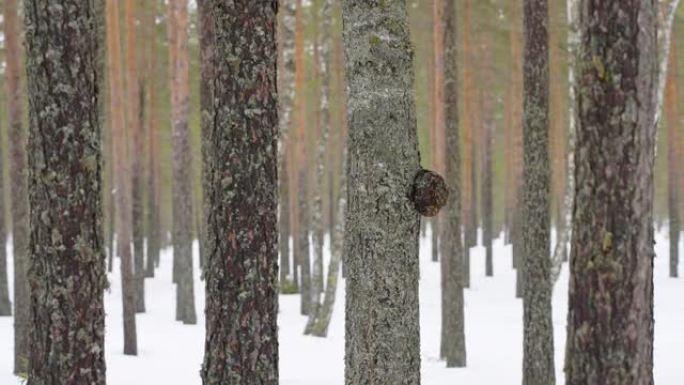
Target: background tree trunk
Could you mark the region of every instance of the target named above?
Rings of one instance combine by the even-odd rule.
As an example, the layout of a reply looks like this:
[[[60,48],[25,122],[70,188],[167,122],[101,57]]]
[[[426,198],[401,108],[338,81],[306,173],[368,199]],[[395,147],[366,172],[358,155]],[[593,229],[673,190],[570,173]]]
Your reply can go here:
[[[174,3],[173,10],[175,33],[173,41],[175,48],[174,62],[172,62],[173,74],[172,91],[173,167],[172,202],[173,206],[173,244],[174,260],[177,271],[177,289],[176,320],[181,321],[185,324],[193,325],[197,322],[194,299],[193,266],[192,244],[193,238],[192,234],[193,222],[192,167],[188,120],[189,114],[188,9],[188,0],[170,0]]]
[[[117,253],[121,260],[121,270],[124,332],[124,355],[137,355],[137,338],[135,314],[135,293],[133,263],[131,251],[131,229],[132,223],[131,212],[130,168],[127,144],[127,132],[124,120],[123,97],[123,74],[121,68],[121,58],[120,35],[118,18],[119,12],[119,0],[107,0],[106,14],[108,75],[109,79],[111,123],[113,154],[115,159],[113,172],[115,176],[116,197],[116,219]]]
[[[549,150],[549,70],[548,0],[525,0],[523,5],[524,9],[524,127],[523,198],[523,231],[522,235],[523,251],[523,264],[518,269],[524,269],[525,280],[523,300],[524,318],[523,385],[555,385],[555,377],[550,272],[550,189],[551,185]]]
[[[678,277],[679,253],[680,224],[679,215],[679,174],[681,171],[681,167],[679,155],[680,151],[679,103],[678,86],[678,59],[677,55],[676,44],[673,44],[670,53],[670,67],[667,74],[668,78],[667,82],[665,100],[665,114],[667,122],[668,132],[668,195],[670,258],[670,269],[669,273],[670,277]]]
[[[4,16],[6,75],[8,110],[9,119],[8,130],[10,178],[13,182],[10,189],[11,203],[14,275],[14,331],[15,335],[14,344],[14,374],[26,373],[29,348],[29,288],[27,276],[29,245],[29,215],[27,178],[26,133],[23,122],[24,114],[24,98],[20,81],[21,61],[23,56],[22,49],[19,39],[21,33],[18,17],[17,0],[5,0],[4,5]]]
[[[350,137],[348,176],[349,199],[346,217],[345,253],[347,266],[346,337],[346,366],[345,375],[347,384],[400,384],[411,385],[420,383],[420,344],[418,298],[419,262],[418,258],[419,216],[408,197],[415,177],[420,167],[416,129],[416,113],[413,95],[413,56],[409,35],[405,0],[380,3],[374,0],[342,0],[343,26],[349,108]]]
[[[12,306],[9,294],[8,280],[7,257],[6,247],[7,241],[6,221],[5,214],[5,199],[4,178],[0,178],[0,245],[5,245],[0,247],[0,316],[12,316]],[[0,170],[3,170],[4,156],[2,145],[0,142]]]
[[[51,7],[49,0],[28,0],[25,9],[29,111],[29,192],[31,233],[30,238],[31,335],[28,378],[29,384],[72,383],[105,384],[104,335],[104,290],[107,284],[103,243],[101,178],[102,161],[101,146],[101,90],[103,75],[104,3],[85,0],[74,0],[62,7]]]
[[[142,178],[143,174],[143,139],[140,112],[141,98],[138,72],[136,11],[135,0],[125,0],[126,37],[126,105],[127,129],[130,134],[131,164],[132,212],[132,233],[134,249],[134,275],[136,296],[136,313],[145,313],[144,274],[144,269],[143,200]]]
[[[450,193],[444,217],[441,252],[442,257],[443,301],[445,307],[442,311],[443,317],[443,326],[447,331],[442,335],[445,340],[442,344],[447,362],[447,367],[466,367],[466,358],[463,283],[463,252],[461,222],[461,171],[458,105],[458,60],[457,55],[458,47],[457,30],[457,0],[445,0],[443,13],[444,27],[443,34],[445,50],[444,63],[444,115],[446,140],[444,144],[446,148],[445,154],[446,178],[450,183]]]
[[[576,162],[576,197],[574,210],[566,362],[566,385],[600,384],[605,385],[632,384],[653,385],[653,179],[657,69],[656,56],[656,12],[653,0],[582,0],[580,4],[581,33],[582,39],[579,53],[578,100],[579,124],[577,134]],[[617,31],[633,31],[628,35]]]
[[[277,284],[278,280],[277,227],[277,174],[278,104],[276,88],[276,14],[272,2],[229,2],[210,0],[212,19],[216,33],[213,61],[214,71],[214,118],[207,144],[212,143],[207,150],[209,164],[205,164],[208,205],[213,208],[208,218],[206,286],[207,300],[206,308],[207,326],[204,364],[202,371],[203,385],[232,384],[278,384]],[[230,62],[224,58],[236,58]]]

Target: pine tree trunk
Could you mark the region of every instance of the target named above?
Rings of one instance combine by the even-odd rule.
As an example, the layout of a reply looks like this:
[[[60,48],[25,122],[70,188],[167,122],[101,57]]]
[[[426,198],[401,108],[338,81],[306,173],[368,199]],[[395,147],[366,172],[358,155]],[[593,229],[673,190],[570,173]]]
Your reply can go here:
[[[669,277],[678,277],[680,224],[679,213],[679,177],[680,169],[679,158],[680,144],[679,121],[680,117],[679,112],[678,77],[678,62],[676,44],[673,44],[670,53],[670,64],[667,77],[669,77],[667,82],[665,100],[665,114],[667,122],[668,132],[668,202],[669,220],[670,266]]]
[[[22,55],[22,45],[19,40],[21,35],[18,17],[17,0],[5,0],[4,5],[4,16],[6,73],[7,95],[9,122],[8,127],[8,137],[10,180],[13,182],[10,187],[12,226],[14,277],[14,374],[25,373],[27,369],[27,362],[29,351],[29,341],[28,337],[30,328],[29,308],[30,304],[27,273],[29,260],[29,228],[28,175],[26,150],[27,140],[26,130],[23,123],[24,113],[24,97],[21,86],[20,77]]]
[[[656,56],[656,12],[653,0],[582,0],[580,4],[581,33],[582,39],[579,53],[578,100],[579,123],[577,132],[576,169],[577,193],[574,210],[566,362],[566,385],[615,385],[622,384],[653,385],[653,242],[653,179],[657,69]]]
[[[126,40],[126,119],[127,129],[130,134],[131,166],[132,208],[132,230],[134,258],[134,275],[136,296],[136,312],[141,313],[145,312],[144,289],[144,246],[143,231],[142,176],[142,163],[143,141],[142,128],[140,120],[140,92],[138,72],[137,53],[136,9],[135,0],[125,0]]]
[[[444,149],[445,145],[444,92],[444,45],[443,22],[443,0],[434,0],[432,6],[433,28],[433,37],[432,41],[433,47],[433,86],[432,86],[434,138],[432,160],[432,168],[437,172],[443,174],[445,167],[445,158]],[[434,228],[432,232],[432,261],[438,261],[441,248],[440,249],[441,235],[440,229],[446,219],[444,213],[435,217],[432,222]]]
[[[460,181],[461,175],[460,142],[458,124],[459,120],[458,107],[458,77],[457,0],[446,0],[443,11],[444,25],[443,35],[445,48],[444,64],[444,113],[446,141],[445,161],[446,171],[446,178],[450,183],[450,193],[444,218],[441,250],[442,260],[443,293],[445,308],[442,312],[447,321],[442,325],[446,330],[443,336],[444,355],[447,361],[447,367],[466,367],[466,353],[464,323],[463,268],[463,252],[461,222],[461,198]]]
[[[343,25],[349,107],[350,136],[348,178],[348,210],[346,215],[345,258],[347,272],[346,329],[346,384],[400,384],[411,385],[420,383],[420,344],[418,298],[419,261],[418,255],[419,216],[409,198],[414,179],[420,168],[416,127],[416,113],[413,95],[413,54],[410,42],[405,1],[380,2],[373,0],[342,0]]]
[[[278,104],[276,88],[276,13],[272,2],[229,2],[211,0],[212,21],[216,32],[213,60],[215,81],[213,122],[209,135],[211,147],[207,149],[209,164],[205,164],[208,205],[213,208],[208,219],[206,286],[207,300],[206,308],[207,326],[204,363],[202,371],[203,384],[278,384],[277,285],[278,280],[277,227],[277,174]]]
[[[311,280],[311,302],[304,333],[308,335],[317,319],[324,287],[323,278],[323,248],[325,229],[323,218],[323,183],[325,175],[326,152],[330,131],[329,93],[330,77],[329,68],[330,64],[331,22],[332,0],[322,0],[317,9],[317,19],[319,26],[317,46],[318,50],[318,67],[321,86],[320,93],[318,114],[320,118],[320,127],[321,133],[316,150],[315,168],[316,175],[313,181],[313,210],[312,217],[313,251],[314,256]]]
[[[676,13],[680,0],[659,0],[656,5],[657,19],[657,39],[659,50],[657,53],[659,60],[658,66],[657,93],[656,92],[657,102],[655,112],[655,120],[656,124],[660,124],[665,96],[666,85],[668,77],[669,59],[671,47],[671,37]]]
[[[112,139],[114,166],[113,172],[115,176],[116,220],[117,253],[121,260],[121,266],[124,336],[124,355],[137,355],[137,336],[135,314],[135,294],[133,262],[131,250],[131,232],[132,220],[130,178],[130,168],[126,138],[128,134],[124,120],[123,97],[123,75],[121,67],[121,57],[120,34],[118,18],[119,12],[119,0],[109,0],[107,4],[106,12],[107,36],[107,62],[109,82]]]
[[[197,323],[194,299],[193,267],[192,244],[193,204],[191,167],[192,167],[188,120],[189,114],[188,21],[188,0],[170,0],[174,3],[173,14],[175,21],[175,37],[172,41],[175,45],[174,76],[171,86],[176,90],[172,92],[173,166],[172,202],[173,206],[173,236],[174,262],[177,268],[176,272],[177,284],[176,320],[192,325]]]
[[[145,273],[145,277],[150,278],[154,277],[156,264],[159,258],[160,244],[160,222],[159,191],[159,169],[158,128],[157,91],[159,84],[157,79],[158,63],[158,51],[156,30],[157,2],[150,2],[145,10],[145,27],[148,53],[147,53],[144,97],[146,98],[145,122],[147,138],[147,148],[148,152],[147,165],[147,246]]]
[[[9,296],[8,277],[6,243],[7,245],[7,234],[5,212],[5,199],[4,178],[0,178],[0,316],[12,316],[12,304]],[[0,170],[3,170],[4,157],[2,145],[0,145]]]
[[[289,238],[294,235],[291,225],[290,196],[291,192],[289,179],[294,177],[288,170],[288,153],[291,149],[289,137],[295,94],[295,39],[296,5],[294,0],[280,0],[280,8],[283,13],[281,28],[282,71],[279,75],[280,80],[278,93],[279,97],[279,135],[278,154],[279,184],[279,238],[280,260],[280,280],[281,284],[288,281],[290,274],[290,249]],[[296,270],[296,261],[292,267]]]
[[[550,271],[550,189],[551,183],[549,151],[549,92],[548,7],[547,0],[524,0],[524,143],[522,211],[523,227],[522,241],[523,247],[523,263],[522,267],[525,278],[523,290],[524,328],[523,385],[554,385],[555,379]]]
[[[30,309],[31,324],[28,384],[84,383],[105,385],[104,336],[104,290],[107,284],[103,243],[101,179],[102,160],[101,147],[101,90],[104,69],[103,65],[104,11],[102,1],[74,0],[60,8],[51,7],[48,0],[28,0],[25,9],[29,113],[29,200],[31,230],[29,275],[31,304]]]

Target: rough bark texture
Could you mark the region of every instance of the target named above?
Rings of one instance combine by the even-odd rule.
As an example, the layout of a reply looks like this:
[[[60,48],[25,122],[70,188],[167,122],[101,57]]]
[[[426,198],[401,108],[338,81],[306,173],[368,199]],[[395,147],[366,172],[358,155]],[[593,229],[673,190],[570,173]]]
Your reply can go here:
[[[9,296],[7,261],[6,247],[0,247],[0,316],[10,316],[12,313],[12,305]],[[0,245],[7,245],[7,234],[5,212],[5,191],[3,178],[0,177]],[[0,170],[3,170],[4,157],[2,145],[0,142]]]
[[[109,83],[113,158],[117,160],[113,164],[113,173],[115,177],[116,232],[117,242],[116,250],[121,262],[124,339],[124,355],[137,355],[137,336],[135,314],[135,293],[133,263],[131,249],[131,229],[132,223],[131,212],[130,167],[126,142],[127,134],[124,120],[123,97],[123,74],[121,68],[121,58],[120,33],[118,20],[119,10],[119,0],[107,1],[106,14],[107,38],[107,62]]]
[[[29,289],[27,276],[29,245],[29,236],[28,179],[26,151],[26,130],[23,123],[24,113],[24,98],[20,82],[22,47],[19,40],[20,32],[17,0],[6,0],[4,4],[4,15],[6,74],[7,96],[9,118],[8,131],[9,164],[11,185],[10,190],[11,204],[14,274],[14,373],[25,373],[29,346],[28,340],[29,326]]]
[[[202,377],[204,385],[225,384],[278,384],[277,292],[278,273],[277,235],[277,168],[278,110],[276,84],[276,2],[229,2],[210,0],[215,33],[214,60],[214,106],[206,159],[211,162],[205,165],[209,178],[205,187],[209,193],[209,204],[213,209],[208,217],[206,287],[206,343]]]
[[[657,70],[656,55],[656,16],[654,2],[650,0],[583,0],[580,5],[581,47],[579,52],[578,103],[579,119],[576,154],[576,198],[574,211],[566,361],[566,385],[616,385],[620,384],[653,385],[653,177]]]
[[[405,1],[342,0],[343,29],[346,64],[350,134],[348,176],[348,210],[346,215],[345,258],[347,274],[345,384],[400,384],[411,385],[420,383],[420,345],[418,291],[419,265],[418,255],[419,217],[408,197],[416,174],[421,167],[417,145],[415,103],[413,97],[413,53],[410,41]]]
[[[294,0],[280,0],[280,12],[282,12],[281,35],[280,39],[282,56],[282,70],[279,76],[279,140],[278,146],[279,198],[279,239],[280,261],[280,283],[286,282],[290,274],[290,248],[289,240],[292,233],[290,214],[291,215],[289,200],[291,192],[289,188],[289,181],[292,176],[288,171],[287,157],[289,138],[289,133],[292,122],[292,115],[295,93],[295,37],[296,5]],[[296,262],[293,266],[296,270]]]
[[[103,71],[104,5],[102,1],[82,0],[65,1],[59,6],[48,0],[27,0],[25,10],[29,111],[29,192],[31,233],[29,278],[31,303],[30,308],[31,327],[28,383],[32,385],[63,384],[105,384],[104,337],[104,290],[107,285],[103,244],[101,178],[102,168],[100,102]]]
[[[181,321],[185,324],[196,324],[197,320],[194,301],[192,244],[193,238],[192,233],[193,223],[192,166],[188,121],[189,117],[189,88],[188,33],[188,0],[171,0],[173,4],[173,15],[175,22],[175,37],[172,42],[175,46],[175,55],[172,63],[173,79],[171,86],[176,90],[172,92],[173,181],[172,188],[173,222],[173,249],[177,283],[176,320]]]
[[[549,79],[548,32],[548,7],[547,0],[524,0],[524,142],[523,179],[523,266],[525,279],[523,301],[524,317],[523,385],[554,385],[555,379],[550,272],[550,170],[549,147]]]
[[[143,142],[142,127],[140,119],[140,87],[138,73],[137,47],[136,0],[125,0],[126,39],[126,119],[127,129],[130,135],[131,163],[132,219],[132,230],[134,257],[134,278],[135,284],[136,312],[141,313],[145,311],[144,290],[144,272],[143,195],[142,183],[143,171]]]
[[[466,353],[464,324],[463,267],[463,252],[461,224],[461,195],[460,186],[461,176],[460,143],[458,121],[458,83],[457,56],[458,46],[457,33],[458,29],[457,20],[457,0],[445,0],[444,17],[444,30],[445,58],[444,89],[445,101],[444,108],[446,143],[446,178],[450,183],[450,192],[446,211],[444,216],[441,251],[442,259],[441,263],[443,284],[443,322],[442,326],[445,330],[443,337],[444,355],[447,361],[447,367],[464,367],[466,363]]]
[[[670,277],[678,277],[679,253],[680,224],[679,211],[679,189],[681,166],[679,162],[680,142],[679,121],[680,117],[679,112],[678,77],[676,44],[673,44],[670,54],[670,67],[668,71],[668,79],[666,88],[665,103],[665,116],[667,121],[668,133],[668,156],[668,204],[669,216],[670,272],[669,270]]]
[[[325,177],[326,151],[330,132],[330,116],[329,105],[330,75],[329,68],[330,64],[331,22],[332,0],[322,0],[318,7],[317,19],[319,26],[317,46],[318,50],[318,67],[321,86],[319,98],[319,108],[318,112],[321,133],[317,144],[315,161],[316,175],[313,179],[313,209],[312,218],[313,252],[314,256],[311,283],[311,302],[305,334],[309,334],[317,318],[324,288],[323,277],[323,248],[325,228],[323,217],[323,184]]]

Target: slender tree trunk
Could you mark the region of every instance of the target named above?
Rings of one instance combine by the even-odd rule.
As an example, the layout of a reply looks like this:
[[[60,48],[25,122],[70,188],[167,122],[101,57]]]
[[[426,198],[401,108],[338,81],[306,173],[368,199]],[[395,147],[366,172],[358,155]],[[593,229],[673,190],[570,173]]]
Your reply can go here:
[[[146,100],[145,122],[147,138],[147,218],[147,256],[145,270],[145,277],[153,278],[156,262],[159,258],[160,242],[159,175],[159,169],[158,128],[157,91],[159,84],[157,76],[158,64],[157,57],[158,51],[156,30],[157,2],[148,2],[146,10],[145,23],[147,55],[146,65],[145,88],[144,96]]]
[[[482,107],[481,142],[480,146],[481,156],[481,208],[482,230],[482,242],[485,249],[485,276],[493,276],[494,272],[493,250],[492,245],[495,235],[494,222],[493,161],[493,144],[496,127],[495,111],[496,105],[494,89],[495,85],[493,80],[495,71],[492,66],[493,60],[494,39],[491,31],[487,30],[483,32],[481,48],[482,76],[481,83],[483,87],[482,94]]]
[[[442,237],[443,243],[441,249],[444,286],[443,303],[447,305],[443,311],[443,327],[447,330],[443,337],[447,341],[443,343],[447,367],[466,367],[466,358],[463,283],[463,253],[461,223],[461,193],[460,189],[461,171],[458,105],[458,84],[457,55],[458,47],[457,30],[457,0],[446,0],[444,10],[444,25],[443,36],[445,49],[444,64],[444,114],[446,141],[445,162],[447,179],[451,184],[450,193],[444,223]]]
[[[105,384],[104,335],[104,290],[107,284],[103,243],[101,179],[102,160],[101,147],[101,90],[103,74],[104,2],[73,0],[59,8],[50,6],[49,0],[28,0],[25,9],[29,113],[29,192],[31,233],[30,238],[30,312],[31,322],[28,384]],[[50,57],[59,59],[45,61]]]
[[[142,176],[143,170],[142,163],[143,143],[142,126],[140,120],[140,90],[138,73],[136,11],[135,0],[125,0],[126,40],[126,119],[127,129],[130,134],[132,206],[132,233],[134,249],[134,275],[136,296],[136,312],[141,313],[145,312],[144,289],[144,250],[143,227],[143,215]]]
[[[171,85],[176,89],[172,94],[173,154],[173,182],[172,186],[174,259],[177,269],[177,287],[176,320],[181,321],[185,324],[196,324],[197,320],[195,310],[193,281],[192,230],[193,219],[191,161],[191,153],[188,122],[189,114],[188,19],[188,0],[170,0],[174,3],[173,14],[175,21],[175,60],[172,64],[174,69],[174,80]]]
[[[13,182],[10,187],[12,226],[14,277],[14,368],[14,374],[26,373],[29,350],[29,341],[28,337],[30,328],[29,308],[30,304],[28,280],[27,276],[29,252],[29,212],[27,184],[28,180],[26,149],[26,130],[23,123],[24,113],[24,97],[20,82],[21,60],[23,56],[20,40],[20,29],[17,4],[17,0],[5,0],[4,5],[4,16],[6,75],[8,111],[9,119],[8,127],[10,180]]]
[[[547,0],[524,0],[524,154],[523,177],[523,232],[522,236],[523,252],[523,268],[525,278],[523,300],[524,316],[523,385],[554,385],[555,379],[550,271],[550,184],[549,133],[549,94],[548,5]]]
[[[211,0],[212,22],[216,31],[213,56],[214,76],[214,106],[213,123],[206,143],[209,164],[205,164],[208,205],[213,208],[208,218],[206,283],[207,301],[206,309],[207,327],[204,363],[202,371],[203,384],[278,384],[277,285],[278,280],[277,227],[277,175],[278,103],[276,87],[276,13],[272,2],[229,2]],[[236,59],[229,62],[226,57]]]
[[[654,256],[653,211],[653,178],[657,71],[656,54],[656,12],[653,0],[582,0],[580,4],[581,44],[579,53],[578,100],[579,122],[577,136],[576,200],[574,210],[566,362],[566,385],[615,385],[622,384],[653,385],[653,260]],[[617,31],[633,31],[628,35]]]
[[[444,149],[445,145],[444,90],[444,49],[443,16],[444,0],[433,0],[432,5],[433,29],[432,43],[433,45],[433,79],[432,91],[433,113],[433,127],[432,168],[438,172],[443,173],[445,160]],[[436,216],[431,222],[433,227],[432,234],[432,261],[438,261],[440,252],[440,247],[441,237],[440,228],[446,218],[444,214]]]
[[[677,55],[676,44],[673,44],[670,53],[670,64],[668,72],[668,80],[666,88],[665,103],[665,116],[667,121],[668,133],[668,196],[670,252],[670,277],[678,277],[680,221],[679,216],[679,175],[681,168],[679,161],[680,143],[679,122],[680,116],[679,111],[678,68],[678,59]]]
[[[124,119],[123,98],[123,74],[121,68],[121,58],[120,35],[118,18],[119,12],[119,0],[107,0],[106,18],[107,30],[107,63],[110,88],[110,103],[112,138],[114,169],[116,192],[116,219],[117,252],[121,260],[121,266],[124,336],[124,355],[137,355],[137,338],[135,314],[135,293],[133,263],[131,251],[131,209],[130,168],[126,136],[128,136]]]
[[[316,176],[313,181],[313,208],[312,219],[314,260],[311,281],[311,305],[304,333],[309,335],[318,316],[321,300],[324,288],[323,277],[323,247],[325,231],[323,217],[323,182],[325,177],[326,147],[329,139],[330,127],[329,96],[330,74],[329,70],[330,60],[332,4],[331,0],[322,0],[317,9],[318,13],[317,18],[320,25],[318,35],[318,64],[321,87],[319,101],[319,110],[321,134],[318,143],[315,163],[316,171]]]
[[[9,296],[8,277],[6,243],[7,245],[7,234],[5,212],[5,199],[4,178],[0,177],[0,316],[12,316],[12,304]],[[0,143],[0,170],[3,170],[4,157],[2,145]]]
[[[657,39],[659,50],[657,54],[659,58],[658,68],[657,91],[657,103],[655,113],[655,120],[656,124],[660,124],[665,96],[665,92],[668,75],[669,59],[671,47],[671,37],[676,13],[680,0],[659,0],[657,3]]]
[[[280,31],[281,31],[282,72],[279,77],[280,81],[279,98],[279,122],[280,136],[278,146],[279,185],[279,230],[280,268],[280,283],[287,282],[290,272],[290,251],[289,242],[290,236],[295,234],[291,226],[290,196],[291,192],[289,181],[294,175],[288,172],[289,165],[287,152],[292,150],[288,148],[290,127],[292,123],[292,114],[294,105],[295,93],[295,39],[296,5],[294,0],[280,0],[280,7],[283,13]],[[292,267],[296,271],[296,260]]]
[[[567,40],[569,61],[568,66],[568,94],[569,98],[568,109],[568,128],[566,173],[567,177],[563,199],[562,218],[563,222],[562,229],[559,233],[552,257],[552,286],[560,275],[562,264],[567,254],[567,246],[571,236],[574,200],[575,188],[575,155],[577,114],[576,107],[577,81],[576,77],[577,67],[577,55],[580,42],[579,29],[579,0],[567,0],[568,35]]]
[[[178,69],[176,65],[177,60],[178,42],[178,31],[177,8],[179,0],[167,0],[167,32],[169,56],[169,62],[168,67],[169,77],[168,82],[170,101],[172,138],[175,138],[175,119],[178,108],[176,108],[178,103],[177,99],[178,87],[177,83],[178,79]],[[173,258],[172,279],[174,284],[178,284],[179,266],[179,253],[173,252]],[[173,238],[174,227],[173,226],[173,216],[172,219],[171,238]],[[172,193],[172,214],[175,208],[173,198],[173,191]],[[172,177],[175,181],[175,176]],[[167,240],[169,238],[167,233]]]
[[[418,249],[420,219],[409,197],[417,174],[421,175],[417,140],[412,48],[410,44],[405,0],[382,2],[373,0],[342,0],[343,26],[349,108],[350,136],[348,176],[348,210],[346,215],[345,258],[347,272],[346,329],[346,384],[420,384],[420,344],[418,298],[419,258]]]

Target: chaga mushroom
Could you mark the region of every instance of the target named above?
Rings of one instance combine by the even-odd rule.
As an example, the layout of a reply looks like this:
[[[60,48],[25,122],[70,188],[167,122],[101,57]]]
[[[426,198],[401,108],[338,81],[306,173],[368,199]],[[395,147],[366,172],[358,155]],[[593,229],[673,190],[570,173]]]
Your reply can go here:
[[[432,217],[438,214],[440,210],[447,202],[449,195],[449,191],[446,183],[440,175],[432,171],[421,169],[415,176],[412,189],[411,198],[417,211],[423,216],[428,217]]]

